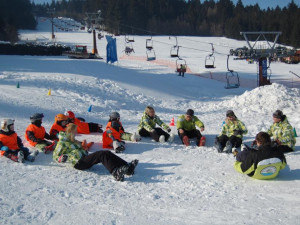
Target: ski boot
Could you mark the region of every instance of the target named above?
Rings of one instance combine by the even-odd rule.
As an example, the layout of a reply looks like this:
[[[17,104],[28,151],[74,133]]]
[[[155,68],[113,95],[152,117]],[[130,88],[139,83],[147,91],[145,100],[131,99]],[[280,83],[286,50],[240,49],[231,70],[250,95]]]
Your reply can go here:
[[[185,146],[189,146],[190,144],[189,138],[186,136],[184,136],[182,140]]]
[[[232,149],[233,147],[231,142],[229,141],[226,142],[225,150],[224,151],[229,154],[232,153]]]

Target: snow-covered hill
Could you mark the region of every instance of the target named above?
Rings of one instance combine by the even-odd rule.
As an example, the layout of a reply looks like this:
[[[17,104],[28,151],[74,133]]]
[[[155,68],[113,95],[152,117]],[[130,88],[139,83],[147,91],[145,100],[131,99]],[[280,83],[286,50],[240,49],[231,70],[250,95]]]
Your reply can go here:
[[[45,115],[43,124],[48,132],[56,114],[70,110],[89,121],[106,124],[110,111],[119,111],[124,128],[130,132],[135,131],[146,106],[151,104],[163,121],[169,123],[172,117],[176,119],[190,108],[194,109],[196,114],[203,122],[206,128],[203,133],[207,138],[207,147],[184,147],[177,136],[172,144],[159,144],[145,138],[140,142],[134,143],[128,142],[124,153],[118,155],[128,161],[136,158],[140,160],[134,176],[126,178],[124,182],[116,182],[101,164],[87,171],[79,171],[53,162],[51,155],[40,154],[34,163],[17,164],[5,158],[0,158],[0,224],[173,224],[299,224],[300,186],[299,145],[300,139],[297,138],[296,151],[286,155],[288,166],[275,180],[265,181],[255,180],[237,173],[233,170],[234,156],[218,153],[213,146],[214,138],[219,132],[227,110],[231,108],[246,125],[249,131],[245,138],[245,143],[250,143],[258,131],[265,131],[272,124],[272,113],[277,109],[281,109],[288,117],[292,125],[300,132],[300,89],[291,88],[278,84],[252,89],[243,87],[238,89],[223,89],[225,83],[188,74],[183,78],[176,76],[172,67],[165,62],[175,63],[174,59],[169,58],[169,46],[160,42],[170,42],[168,37],[156,37],[158,41],[154,43],[158,59],[161,63],[156,64],[141,60],[145,55],[145,37],[135,37],[135,57],[123,57],[124,37],[117,37],[119,58],[124,58],[115,65],[110,65],[98,60],[73,60],[63,57],[0,56],[0,118],[15,118],[15,130],[22,139],[31,114],[42,111]],[[226,52],[229,46],[240,46],[241,42],[222,38],[185,37],[180,39],[181,45],[210,50],[207,42],[216,42],[216,49],[223,54],[216,55],[217,68],[214,73],[226,73]],[[181,51],[191,69],[196,73],[206,72],[203,59],[206,53],[186,49]],[[86,32],[56,33],[56,42],[86,44],[91,48],[91,35]],[[241,61],[232,61],[236,70],[251,80],[256,80],[256,65],[251,65]],[[287,65],[279,63],[274,65],[274,77],[290,76],[288,70],[299,71],[300,65]],[[77,136],[96,143],[91,151],[101,150],[102,144],[102,134]],[[43,31],[22,31],[21,36],[24,40],[49,35]],[[106,41],[102,40],[98,43],[98,49],[104,57]],[[87,112],[89,105],[93,106],[91,112]],[[51,88],[51,96],[46,95]],[[15,88],[18,82],[21,88]],[[176,129],[172,127],[172,132],[176,133]]]

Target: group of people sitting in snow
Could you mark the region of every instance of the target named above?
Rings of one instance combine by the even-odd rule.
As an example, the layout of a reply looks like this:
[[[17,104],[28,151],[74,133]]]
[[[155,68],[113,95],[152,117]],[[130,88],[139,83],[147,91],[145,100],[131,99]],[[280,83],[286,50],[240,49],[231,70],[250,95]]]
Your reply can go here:
[[[109,148],[114,149],[117,154],[125,150],[125,141],[140,141],[142,137],[150,137],[157,142],[173,142],[175,135],[171,133],[171,128],[156,115],[153,107],[147,106],[138,127],[138,131],[134,133],[125,132],[124,128],[120,120],[120,114],[117,112],[113,112],[109,115],[109,119],[104,132],[101,124],[85,122],[83,118],[76,118],[72,111],[68,111],[64,114],[56,114],[55,121],[48,134],[42,124],[42,120],[44,116],[42,113],[35,113],[30,118],[31,123],[26,129],[25,134],[25,138],[30,146],[37,150],[30,152],[28,148],[24,147],[21,139],[14,130],[14,120],[10,119],[3,119],[1,122],[0,139],[0,149],[1,155],[17,162],[34,161],[39,152],[49,153],[53,151],[53,158],[56,162],[63,163],[70,162],[74,168],[81,170],[87,169],[98,163],[102,163],[117,181],[123,181],[125,175],[133,175],[135,168],[138,163],[137,158],[129,163],[108,150],[97,151],[89,155],[88,151],[94,142],[87,143],[86,140],[80,141],[75,139],[76,134],[89,134],[92,132],[104,133],[102,136],[103,148]],[[243,135],[247,134],[247,130],[243,122],[238,119],[232,110],[226,111],[226,118],[222,126],[222,130],[220,135],[216,137],[215,146],[219,152],[232,153],[236,156],[235,169],[239,172],[243,173],[258,179],[270,179],[276,177],[281,169],[285,168],[286,162],[284,153],[293,151],[296,143],[292,126],[290,125],[286,116],[279,110],[273,113],[273,124],[267,132],[262,132],[258,133],[255,140],[252,144],[252,148],[242,144]],[[188,109],[186,113],[178,118],[177,123],[177,131],[182,143],[188,147],[190,144],[190,139],[196,139],[196,146],[205,146],[205,138],[201,133],[205,129],[204,125],[194,113],[193,109]],[[241,147],[241,151],[236,150]]]

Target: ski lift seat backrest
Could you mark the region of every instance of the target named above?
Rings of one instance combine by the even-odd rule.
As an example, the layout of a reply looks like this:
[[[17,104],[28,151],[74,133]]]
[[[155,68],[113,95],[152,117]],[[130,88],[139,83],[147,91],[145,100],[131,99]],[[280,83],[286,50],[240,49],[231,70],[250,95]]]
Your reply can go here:
[[[153,49],[151,50],[148,49],[146,52],[147,57],[147,61],[151,61],[156,60],[156,55],[154,50]]]
[[[215,68],[214,64],[215,60],[215,57],[211,54],[207,56],[206,55],[205,62],[205,68]]]
[[[234,70],[229,70],[226,74],[226,81],[227,83],[225,87],[226,89],[239,88],[240,84],[239,77],[238,73],[233,71]]]

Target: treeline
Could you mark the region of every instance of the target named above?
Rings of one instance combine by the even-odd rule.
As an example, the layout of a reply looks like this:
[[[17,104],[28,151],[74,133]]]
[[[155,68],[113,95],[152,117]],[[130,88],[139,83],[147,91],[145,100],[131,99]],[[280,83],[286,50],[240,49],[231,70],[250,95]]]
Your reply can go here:
[[[287,7],[282,8],[278,7],[274,9],[260,9],[258,4],[251,6],[244,6],[241,0],[238,1],[236,5],[230,0],[220,0],[216,2],[212,0],[146,0],[68,0],[54,1],[50,4],[36,5],[33,2],[30,6],[30,0],[0,0],[0,40],[8,39],[9,34],[13,35],[19,28],[28,29],[36,27],[32,15],[32,10],[34,10],[36,15],[50,16],[47,11],[55,8],[55,16],[61,16],[73,18],[82,22],[86,16],[86,12],[96,12],[101,9],[103,22],[107,31],[114,34],[165,35],[186,35],[209,36],[224,36],[229,38],[242,39],[240,31],[282,31],[279,42],[283,44],[291,45],[295,47],[300,47],[300,8],[291,0]]]
[[[14,42],[18,41],[18,29],[35,29],[36,25],[36,22],[33,15],[32,10],[32,6],[29,0],[0,0],[0,40]]]
[[[241,39],[240,31],[281,31],[280,43],[300,47],[300,8],[291,0],[287,7],[262,10],[258,4],[251,6],[244,6],[241,0],[238,1],[236,5],[230,0],[220,0],[216,2],[213,0],[207,0],[203,1],[197,0],[128,0],[124,1],[120,0],[68,0],[70,1],[63,0],[60,2],[53,2],[49,7],[55,8],[57,13],[61,16],[67,16],[76,19],[83,19],[86,12],[94,12],[101,10],[105,25],[107,30],[112,33],[125,34],[154,34],[177,35],[216,36],[225,36],[230,38]]]

